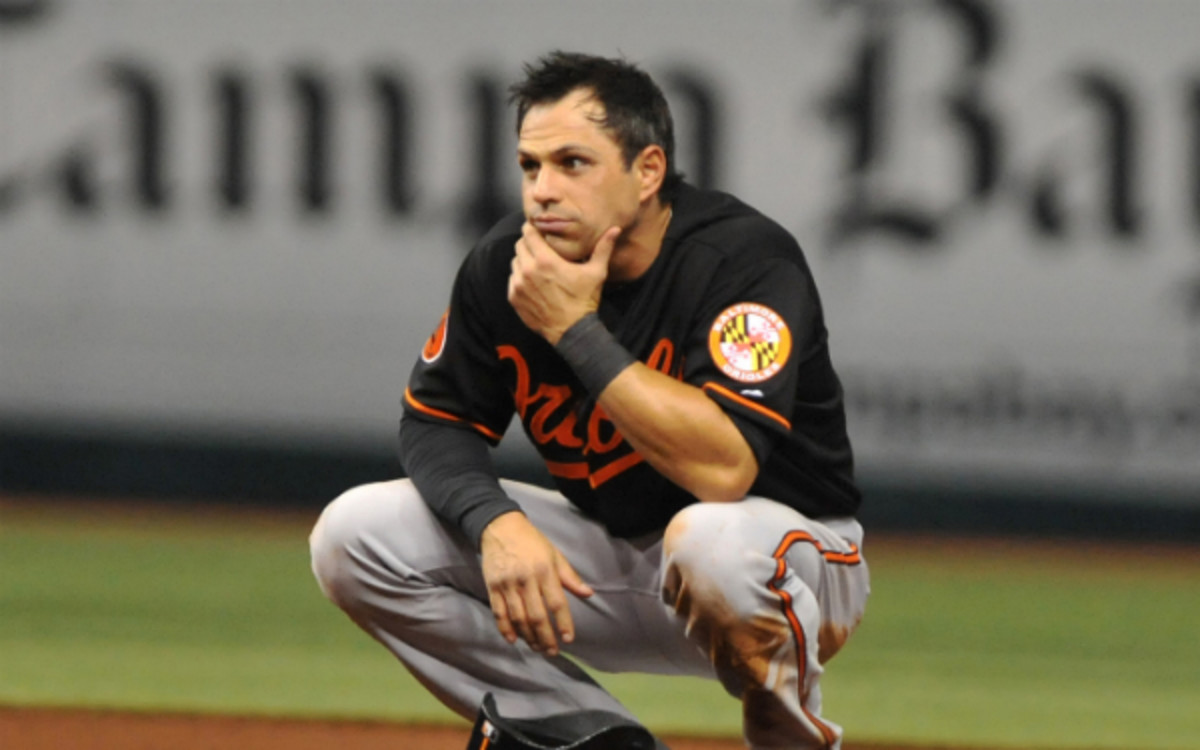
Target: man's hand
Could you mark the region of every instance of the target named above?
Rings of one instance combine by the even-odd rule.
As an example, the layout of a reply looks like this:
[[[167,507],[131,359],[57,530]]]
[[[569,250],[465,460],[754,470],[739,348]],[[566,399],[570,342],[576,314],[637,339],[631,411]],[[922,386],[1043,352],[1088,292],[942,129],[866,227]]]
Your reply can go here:
[[[555,546],[521,513],[511,512],[499,516],[486,527],[481,538],[482,570],[498,629],[510,643],[515,643],[519,634],[534,650],[553,656],[558,654],[558,634],[566,644],[574,640],[574,627],[564,589],[580,597],[592,596],[593,591],[579,576]]]
[[[601,236],[588,260],[577,263],[569,261],[559,255],[531,223],[525,222],[521,239],[517,240],[508,289],[508,299],[524,323],[554,345],[571,325],[598,308],[603,284],[607,277],[609,262],[621,228],[613,226]]]

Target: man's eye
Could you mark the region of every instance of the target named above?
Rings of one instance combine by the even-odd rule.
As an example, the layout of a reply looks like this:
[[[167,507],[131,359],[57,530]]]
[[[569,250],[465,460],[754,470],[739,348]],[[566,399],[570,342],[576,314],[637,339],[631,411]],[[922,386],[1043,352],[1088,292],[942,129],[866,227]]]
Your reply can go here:
[[[573,170],[578,169],[586,165],[586,161],[582,158],[577,156],[567,156],[562,161],[564,168]]]
[[[538,162],[527,159],[519,161],[519,166],[521,171],[528,174],[534,172],[538,167]]]

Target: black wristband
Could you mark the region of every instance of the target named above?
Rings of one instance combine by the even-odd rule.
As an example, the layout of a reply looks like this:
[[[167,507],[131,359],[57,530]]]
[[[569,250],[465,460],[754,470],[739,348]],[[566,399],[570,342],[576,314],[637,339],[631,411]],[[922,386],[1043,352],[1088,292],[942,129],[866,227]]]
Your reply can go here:
[[[601,321],[596,313],[590,313],[571,326],[562,336],[556,346],[556,350],[572,368],[584,386],[596,399],[616,376],[637,360],[621,345]]]

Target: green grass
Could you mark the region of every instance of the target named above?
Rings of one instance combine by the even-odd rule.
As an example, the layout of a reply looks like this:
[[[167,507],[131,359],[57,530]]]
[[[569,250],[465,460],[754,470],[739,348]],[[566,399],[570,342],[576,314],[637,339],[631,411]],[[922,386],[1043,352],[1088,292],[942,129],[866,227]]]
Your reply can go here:
[[[423,716],[446,718],[449,714],[434,700],[411,688],[411,680],[380,649],[323,599],[308,571],[307,545],[302,535],[170,531],[160,536],[143,529],[98,533],[48,527],[24,528],[0,525],[0,702],[28,704],[59,704],[250,713],[404,717],[412,710]]]
[[[966,741],[1029,747],[1197,748],[1200,740],[1200,641],[1195,634],[1200,617],[1195,580],[1121,581],[1082,570],[1048,569],[1036,577],[1015,576],[1005,571],[954,570],[914,573],[900,567],[876,572],[876,591],[866,624],[850,648],[833,662],[827,681],[831,716],[840,713],[858,735],[896,738],[908,736],[946,743]]]
[[[0,517],[0,703],[112,707],[236,713],[457,721],[321,596],[309,573],[304,526],[278,528],[185,523],[93,526]],[[887,740],[997,747],[1200,748],[1200,587],[1198,558],[1137,572],[1118,563],[1046,562],[1024,558],[943,559],[887,546],[869,552],[874,590],[864,626],[832,664],[824,682],[826,715],[847,727],[850,740]],[[736,734],[739,707],[714,684],[698,680],[599,675],[600,679],[659,731]]]

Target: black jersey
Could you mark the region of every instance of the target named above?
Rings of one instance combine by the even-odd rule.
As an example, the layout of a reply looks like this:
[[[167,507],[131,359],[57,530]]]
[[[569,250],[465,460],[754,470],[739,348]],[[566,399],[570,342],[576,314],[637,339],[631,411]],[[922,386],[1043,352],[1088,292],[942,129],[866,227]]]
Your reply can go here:
[[[798,243],[782,227],[730,195],[684,186],[672,205],[673,215],[659,255],[639,280],[604,286],[598,315],[621,344],[646,365],[700,388],[729,414],[750,445],[761,469],[750,493],[774,499],[814,518],[854,515],[860,504],[845,421],[842,391],[830,359],[822,310],[814,281]],[[412,371],[403,405],[410,416],[471,429],[497,444],[515,412],[560,490],[580,511],[602,522],[613,535],[627,537],[662,529],[676,512],[697,499],[658,473],[631,447],[551,345],[524,325],[506,298],[511,265],[524,217],[518,213],[501,220],[476,246],[459,269],[448,309]]]

